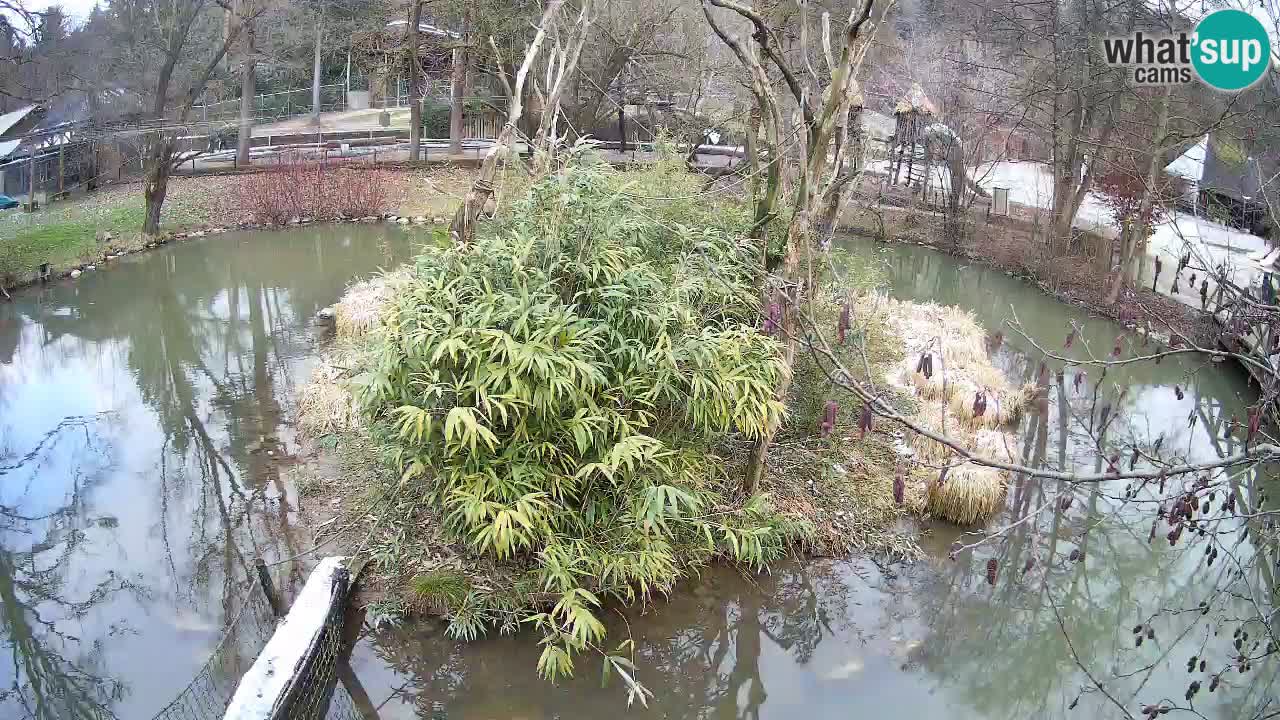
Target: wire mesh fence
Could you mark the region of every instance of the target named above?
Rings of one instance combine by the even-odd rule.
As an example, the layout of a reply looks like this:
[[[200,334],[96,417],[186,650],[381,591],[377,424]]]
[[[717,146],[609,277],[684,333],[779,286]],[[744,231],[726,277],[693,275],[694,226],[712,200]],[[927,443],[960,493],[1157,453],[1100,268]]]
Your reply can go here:
[[[323,624],[294,667],[276,669],[290,674],[284,688],[273,704],[268,720],[369,720],[377,717],[347,661],[348,648],[344,631],[346,603],[351,590],[350,575],[344,568],[333,573],[328,607]],[[241,680],[267,645],[277,628],[278,617],[272,599],[257,578],[252,577],[240,607],[203,666],[190,683],[151,720],[222,720]],[[347,686],[352,686],[364,702],[358,702]]]
[[[237,613],[214,648],[205,664],[188,685],[172,702],[154,716],[152,720],[217,720],[223,717],[228,702],[234,693],[241,676],[251,665],[274,631],[276,622],[270,603],[256,579],[248,582],[248,590]]]

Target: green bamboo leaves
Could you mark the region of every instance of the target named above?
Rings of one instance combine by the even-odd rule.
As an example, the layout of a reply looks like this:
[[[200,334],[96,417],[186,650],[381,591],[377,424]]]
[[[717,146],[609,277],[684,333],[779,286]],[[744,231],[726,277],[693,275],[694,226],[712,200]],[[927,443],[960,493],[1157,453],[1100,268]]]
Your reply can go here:
[[[426,484],[442,509],[447,529],[478,551],[501,560],[519,559],[538,587],[559,599],[524,616],[545,634],[539,672],[552,679],[571,673],[575,652],[600,647],[606,631],[597,617],[604,597],[627,601],[668,590],[683,573],[719,554],[759,568],[778,555],[796,528],[776,516],[763,496],[741,501],[713,449],[730,433],[754,439],[785,412],[773,393],[784,370],[778,341],[757,332],[759,301],[754,284],[759,261],[729,233],[698,217],[671,218],[618,190],[635,179],[598,167],[572,167],[535,185],[511,216],[466,247],[429,248],[417,259],[413,277],[391,301],[357,388],[373,420],[394,443],[408,480]],[[492,610],[496,599],[471,591],[455,612],[456,635],[471,638],[504,614]],[[673,188],[689,182],[679,170],[660,180]]]

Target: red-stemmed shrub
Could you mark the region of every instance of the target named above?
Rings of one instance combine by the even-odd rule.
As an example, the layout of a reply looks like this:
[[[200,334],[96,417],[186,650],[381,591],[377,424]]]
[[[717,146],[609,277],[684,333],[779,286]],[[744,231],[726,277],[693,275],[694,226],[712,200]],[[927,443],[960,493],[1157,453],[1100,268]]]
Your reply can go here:
[[[386,210],[386,172],[370,164],[309,161],[295,157],[290,157],[259,172],[243,176],[239,187],[242,206],[249,211],[257,223],[285,224],[294,219],[333,220],[380,214]]]

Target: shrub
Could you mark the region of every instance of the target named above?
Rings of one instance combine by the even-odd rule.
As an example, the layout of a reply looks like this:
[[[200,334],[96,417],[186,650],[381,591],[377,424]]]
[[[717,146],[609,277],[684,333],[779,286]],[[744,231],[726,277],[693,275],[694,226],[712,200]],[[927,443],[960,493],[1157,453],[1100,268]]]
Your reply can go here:
[[[256,222],[283,224],[294,218],[310,218],[325,220],[381,214],[386,208],[386,172],[367,164],[306,161],[295,156],[262,171],[243,176],[239,186],[242,206],[248,209]]]
[[[466,247],[429,248],[417,260],[412,279],[390,301],[376,337],[374,366],[354,380],[374,422],[392,441],[404,480],[425,483],[449,533],[485,554],[527,569],[517,586],[553,596],[549,606],[514,617],[509,595],[471,589],[453,614],[450,633],[471,638],[495,623],[512,629],[519,618],[535,623],[544,633],[540,672],[551,678],[570,672],[576,651],[600,648],[605,633],[597,614],[608,599],[630,601],[668,590],[678,578],[718,554],[759,568],[777,556],[800,527],[774,514],[763,496],[742,499],[715,448],[730,432],[754,439],[784,410],[772,393],[784,369],[777,341],[755,330],[759,302],[752,283],[759,256],[733,234],[714,228],[695,229],[650,210],[636,188],[658,178],[621,175],[592,164],[572,167],[535,185],[507,220]],[[664,184],[668,194],[689,189],[682,168]]]

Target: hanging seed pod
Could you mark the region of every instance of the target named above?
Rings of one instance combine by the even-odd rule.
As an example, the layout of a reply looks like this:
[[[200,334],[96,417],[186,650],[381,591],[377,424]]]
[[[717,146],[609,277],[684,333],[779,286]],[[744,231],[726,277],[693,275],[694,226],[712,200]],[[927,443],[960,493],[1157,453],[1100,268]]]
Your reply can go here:
[[[1155,442],[1153,446],[1153,455],[1158,455],[1161,449],[1164,439],[1164,434],[1162,433]]]
[[[1140,635],[1135,638],[1135,647],[1140,647],[1143,643],[1146,637]]]
[[[843,346],[846,342],[848,332],[851,328],[851,313],[848,301],[842,304],[838,320],[838,341]]]
[[[1199,663],[1199,671],[1204,672],[1206,668],[1206,661],[1202,659]]]
[[[782,309],[780,303],[774,302],[769,305],[767,314],[764,324],[764,333],[771,336],[775,335],[780,331],[781,327]]]
[[[994,586],[996,582],[998,567],[998,561],[994,558],[990,558],[986,564],[986,578],[989,585]]]
[[[1245,444],[1246,448],[1252,443],[1255,436],[1259,430],[1262,414],[1258,406],[1252,406],[1247,409],[1248,422],[1248,426]]]
[[[1070,508],[1073,501],[1073,497],[1069,495],[1065,495],[1060,498],[1059,503],[1059,508],[1064,511]]]
[[[1228,490],[1225,505],[1226,509],[1230,512],[1234,514],[1236,506],[1236,494],[1232,491]]]
[[[1167,533],[1166,537],[1170,546],[1175,546],[1181,536],[1184,525],[1180,522],[1174,526],[1174,528]]]
[[[1142,633],[1145,627],[1142,623],[1133,628],[1132,634],[1137,635]]]
[[[925,362],[924,373],[927,378],[931,378],[933,374],[934,370],[934,365],[932,357],[932,353],[926,357]]]
[[[1149,535],[1148,541],[1149,545],[1153,544],[1157,531],[1158,521],[1153,521]]]
[[[1151,626],[1147,626],[1146,631],[1146,637],[1151,640],[1155,640],[1155,631]]]
[[[1079,393],[1081,386],[1084,381],[1085,377],[1085,373],[1083,371],[1076,374],[1073,381],[1073,392]]]
[[[1219,684],[1220,680],[1220,674],[1215,674],[1211,679],[1209,687],[1209,692],[1215,692]]]
[[[838,414],[838,403],[833,400],[828,400],[824,406],[824,414],[820,429],[822,437],[827,437],[831,434],[835,427]]]
[[[1120,458],[1118,453],[1113,453],[1108,460],[1108,464],[1107,475],[1116,476],[1119,474],[1119,462]]]
[[[893,486],[893,496],[896,505],[901,506],[904,504],[905,492],[905,479],[900,467],[895,476]]]
[[[1201,513],[1207,515],[1210,509],[1210,504],[1207,500],[1203,502],[1201,509]]]
[[[1070,552],[1069,558],[1069,562],[1078,562],[1082,556],[1080,551],[1077,547]]]
[[[1111,355],[1113,359],[1121,357],[1122,351],[1122,344],[1124,336],[1122,335],[1118,335],[1115,340]]]
[[[1064,344],[1064,349],[1070,349],[1073,345],[1074,341],[1076,337],[1076,330],[1073,326],[1066,337]]]
[[[1207,277],[1201,284],[1199,293],[1202,301],[1202,309],[1207,305],[1207,294],[1208,290]]]
[[[1185,698],[1189,703],[1195,695],[1199,692],[1200,686],[1199,681],[1192,681],[1188,687]]]
[[[1187,672],[1193,672],[1198,660],[1198,656],[1193,655],[1187,662]]]
[[[1196,285],[1197,274],[1194,272],[1190,274],[1189,284],[1193,289]]]
[[[925,367],[926,359],[930,354],[926,352],[927,353],[922,353],[918,360],[917,364],[915,368],[915,372],[923,375]]]
[[[864,439],[868,432],[872,431],[873,423],[873,415],[869,403],[864,403],[860,414],[859,423],[860,438]]]
[[[1177,400],[1184,400],[1184,393],[1180,386],[1176,384],[1174,389]]]
[[[1069,710],[1074,709],[1077,705],[1079,701],[1079,696],[1078,696],[1069,704],[1068,708]]]
[[[975,418],[984,416],[987,405],[985,393],[981,391],[976,391],[972,408],[972,413]]]
[[[1139,459],[1140,453],[1138,448],[1135,444],[1132,449],[1132,453],[1130,463],[1130,471],[1134,470]]]
[[[1024,564],[1022,571],[1024,575],[1030,571],[1034,567],[1036,560],[1035,556],[1033,555],[1028,557]]]

